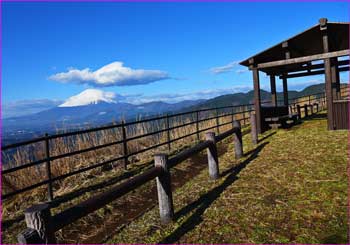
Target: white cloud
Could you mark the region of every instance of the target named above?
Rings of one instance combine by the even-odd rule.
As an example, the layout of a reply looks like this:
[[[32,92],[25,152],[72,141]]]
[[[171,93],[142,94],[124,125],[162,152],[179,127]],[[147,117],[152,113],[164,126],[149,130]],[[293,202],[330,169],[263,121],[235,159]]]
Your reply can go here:
[[[227,64],[227,65],[216,67],[210,68],[210,72],[214,74],[219,74],[228,72],[232,71],[234,67],[235,67],[240,63],[236,61],[234,61]]]
[[[2,116],[3,118],[16,117],[23,116],[31,114],[36,113],[53,108],[63,102],[59,100],[39,99],[35,99],[33,100],[23,100],[10,102],[2,104]]]
[[[69,68],[67,72],[56,73],[48,78],[52,80],[64,83],[68,83],[89,84],[97,87],[118,86],[130,86],[135,85],[146,84],[170,78],[166,72],[158,70],[152,70],[134,69],[124,66],[122,62],[117,61],[106,65],[95,71],[91,71],[89,67],[81,70],[74,68]]]
[[[80,106],[92,104],[96,104],[100,102],[112,103],[116,103],[116,94],[113,92],[105,92],[101,90],[95,89],[87,89],[80,93],[67,99],[63,104],[59,105],[59,107],[67,107]]]
[[[241,74],[245,73],[249,71],[248,69],[239,69],[235,71],[237,72],[235,73]]]

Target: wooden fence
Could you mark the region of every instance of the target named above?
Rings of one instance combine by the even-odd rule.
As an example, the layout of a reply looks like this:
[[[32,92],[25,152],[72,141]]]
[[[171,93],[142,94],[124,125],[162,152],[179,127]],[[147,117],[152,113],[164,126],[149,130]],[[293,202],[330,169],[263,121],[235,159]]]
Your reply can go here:
[[[47,184],[47,199],[50,201],[54,199],[54,193],[53,186],[54,182],[94,169],[110,164],[121,161],[124,163],[124,167],[127,168],[130,157],[164,146],[171,150],[172,144],[187,137],[196,136],[197,140],[200,140],[200,134],[215,127],[218,134],[221,127],[232,123],[236,116],[240,115],[242,125],[245,126],[249,124],[247,113],[253,112],[253,104],[247,104],[245,105],[239,105],[205,109],[155,117],[137,121],[117,124],[83,130],[52,135],[45,134],[45,136],[30,140],[9,145],[2,147],[2,153],[24,146],[35,144],[40,142],[44,144],[44,148],[45,156],[41,159],[19,164],[17,166],[7,168],[4,164],[1,173],[6,179],[6,175],[15,173],[18,171],[36,166],[40,166],[45,165],[45,171],[46,179],[31,185],[16,189],[10,192],[2,193],[2,199],[5,200],[16,195],[42,186]],[[64,153],[65,154],[53,155],[50,151],[52,140],[72,136],[81,135],[93,132],[99,132],[110,129],[121,129],[122,133],[122,137],[116,141],[110,142],[95,146]],[[122,156],[115,157],[111,159],[85,167],[57,176],[52,176],[51,166],[53,161],[109,147],[121,144],[123,151]],[[311,105],[317,102],[324,109],[326,105],[324,92],[311,95],[290,99],[290,112],[298,113],[297,105],[302,106],[301,110],[306,116],[308,113],[307,106],[311,109]],[[155,144],[133,152],[129,152],[128,143],[138,139],[154,135],[158,135],[165,132],[167,136],[166,142]],[[157,123],[160,121],[165,122],[165,127],[156,131],[134,136],[128,137],[126,133],[128,127],[133,127],[134,125],[146,123]],[[195,131],[172,139],[169,132],[191,125],[195,125]],[[184,116],[191,120],[175,126],[170,126],[170,121],[175,118]],[[203,122],[211,120],[215,120],[215,126],[200,129],[199,125]],[[229,122],[219,123],[219,119],[228,116],[232,117]],[[207,117],[201,117],[202,113]],[[347,90],[341,89],[342,93]]]
[[[45,136],[30,140],[9,145],[2,147],[2,154],[7,151],[28,145],[35,144],[39,142],[44,143],[45,155],[42,159],[32,161],[20,164],[18,166],[7,168],[3,165],[1,173],[4,176],[31,167],[45,165],[46,179],[31,185],[6,193],[2,193],[2,199],[5,200],[16,195],[42,186],[47,185],[47,200],[51,202],[54,198],[54,193],[53,186],[54,182],[59,181],[72,176],[117,162],[122,161],[126,169],[127,167],[129,158],[138,154],[147,152],[162,146],[166,146],[170,151],[173,143],[191,136],[196,136],[197,140],[200,141],[200,134],[211,129],[215,129],[218,134],[220,127],[231,124],[234,120],[236,116],[241,115],[240,123],[244,126],[249,125],[249,119],[246,115],[253,111],[253,104],[247,104],[245,105],[227,106],[223,107],[204,109],[174,114],[169,114],[137,121],[129,122],[123,122],[119,124],[100,127],[52,135],[45,134]],[[95,146],[77,150],[53,156],[50,151],[50,147],[51,141],[55,139],[112,129],[118,129],[122,130],[122,138],[115,141]],[[111,159],[97,163],[57,176],[52,176],[51,166],[53,161],[109,147],[121,144],[123,151],[122,156],[115,157]],[[297,106],[302,105],[300,112],[304,112],[307,117],[308,113],[307,107],[313,110],[313,104],[317,102],[324,109],[326,105],[324,92],[307,96],[290,99],[290,111],[295,113],[298,112]],[[167,141],[150,146],[133,152],[129,152],[128,143],[135,140],[146,137],[159,134],[162,133],[167,133]],[[156,131],[130,137],[127,137],[126,131],[127,127],[131,127],[138,124],[147,123],[151,124],[160,121],[165,122],[165,128]],[[195,124],[195,131],[176,138],[170,138],[170,131]],[[174,126],[170,126],[170,120],[184,116],[191,121]],[[200,129],[200,123],[210,120],[215,120],[215,125],[210,127]],[[220,123],[218,119],[231,116],[230,122]]]
[[[55,232],[83,217],[99,209],[118,198],[156,178],[158,198],[160,221],[165,224],[173,220],[174,214],[173,200],[171,186],[171,178],[170,169],[192,156],[206,149],[207,151],[207,160],[209,177],[214,180],[219,178],[219,162],[216,144],[229,136],[233,135],[234,150],[236,159],[243,157],[243,144],[241,126],[240,120],[233,120],[231,129],[223,133],[216,136],[214,131],[205,133],[206,140],[198,143],[192,147],[181,152],[169,159],[167,154],[154,154],[154,167],[101,194],[100,194],[67,209],[53,216],[51,215],[49,202],[35,205],[25,210],[25,220],[28,227],[17,236],[19,243],[26,244],[56,243]],[[250,112],[251,136],[253,145],[258,143],[258,136],[256,128],[256,118],[254,112]],[[317,112],[322,109],[318,102],[311,104],[305,104],[304,109],[305,110],[304,117]],[[295,104],[293,110],[297,110],[299,115],[300,120],[302,117],[300,104]],[[318,101],[322,104],[321,100]]]
[[[228,106],[224,107],[199,110],[175,114],[161,116],[127,123],[123,122],[119,124],[71,132],[52,135],[44,134],[46,136],[27,141],[9,145],[2,147],[2,154],[8,150],[27,145],[43,142],[45,151],[45,157],[41,159],[21,164],[11,168],[1,170],[2,177],[12,173],[28,168],[45,164],[46,179],[33,185],[27,186],[8,193],[2,194],[2,199],[4,200],[16,195],[42,186],[47,184],[48,201],[52,201],[54,197],[53,183],[71,176],[75,175],[120,161],[124,162],[124,168],[127,168],[129,158],[135,155],[149,151],[162,146],[167,146],[170,151],[173,143],[188,137],[196,135],[197,140],[201,139],[199,134],[208,130],[215,129],[219,134],[220,127],[231,124],[237,114],[242,116],[241,120],[244,126],[249,118],[245,115],[253,110],[251,104],[246,105]],[[92,147],[77,150],[58,155],[52,156],[50,150],[50,142],[54,139],[100,131],[110,129],[121,129],[122,133],[122,138],[116,141]],[[85,167],[76,170],[62,175],[53,177],[51,169],[52,162],[59,159],[75,156],[76,155],[109,147],[115,145],[122,145],[123,151],[122,155],[109,160],[98,163]],[[129,152],[128,143],[135,140],[146,137],[159,134],[162,133],[167,133],[167,138],[166,142],[159,143],[133,152]],[[127,127],[131,127],[138,124],[145,123],[157,123],[162,120],[165,121],[165,128],[139,135],[127,137],[126,132]],[[195,131],[176,138],[170,138],[170,131],[195,124]],[[183,116],[191,121],[174,126],[170,126],[170,119]],[[200,129],[200,123],[210,120],[215,120],[215,125],[210,127]],[[230,122],[220,123],[218,119],[230,116],[231,118]],[[200,117],[202,113],[205,117]],[[249,108],[245,110],[242,108]]]
[[[27,229],[21,232],[18,236],[19,243],[26,244],[49,243],[56,243],[55,232],[61,229],[65,226],[101,208],[107,204],[124,195],[156,177],[157,187],[161,223],[167,223],[173,219],[174,212],[171,185],[171,177],[169,169],[173,167],[197,153],[207,148],[207,154],[209,175],[213,180],[219,177],[219,166],[216,143],[233,134],[235,147],[236,157],[241,157],[243,154],[243,147],[241,126],[239,121],[233,121],[233,128],[217,136],[212,132],[206,133],[206,140],[197,144],[194,146],[169,159],[167,154],[156,154],[154,157],[154,167],[141,174],[134,177],[108,191],[89,199],[64,211],[51,217],[50,205],[46,203],[35,205],[25,210],[25,220],[27,225]]]

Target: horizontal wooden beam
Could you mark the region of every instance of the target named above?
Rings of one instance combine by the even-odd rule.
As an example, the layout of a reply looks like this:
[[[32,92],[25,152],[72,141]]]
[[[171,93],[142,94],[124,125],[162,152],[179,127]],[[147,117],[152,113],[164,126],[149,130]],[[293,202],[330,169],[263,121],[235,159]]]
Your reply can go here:
[[[302,77],[306,76],[315,75],[324,74],[325,72],[325,70],[323,69],[321,70],[314,71],[308,72],[302,72],[293,74],[285,75],[287,76],[282,76],[278,77],[281,79],[286,78],[291,78]],[[350,70],[350,67],[349,66],[338,68],[339,72],[348,71]]]
[[[350,54],[350,50],[346,48],[346,50],[324,53],[320,54],[307,56],[282,60],[275,61],[257,64],[256,63],[256,68],[258,69],[269,68],[279,66],[294,64],[303,63],[316,60],[321,60],[323,59],[336,57],[349,56]]]
[[[306,71],[311,71],[315,69],[319,69],[324,68],[324,64],[322,63],[323,64],[318,64],[305,66],[291,69],[287,70],[284,70],[274,75],[282,77],[283,75],[283,73],[297,72]],[[338,61],[337,65],[340,66],[348,65],[350,64],[350,60],[340,60],[342,61]]]

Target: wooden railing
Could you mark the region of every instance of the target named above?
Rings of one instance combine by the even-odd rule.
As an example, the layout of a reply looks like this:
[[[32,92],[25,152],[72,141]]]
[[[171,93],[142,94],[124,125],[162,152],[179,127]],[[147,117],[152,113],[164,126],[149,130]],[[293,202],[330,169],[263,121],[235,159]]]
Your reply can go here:
[[[17,236],[19,243],[26,244],[56,243],[55,232],[83,217],[101,208],[109,203],[142,185],[156,178],[157,182],[158,198],[161,223],[167,223],[173,219],[174,212],[171,185],[171,175],[169,169],[173,167],[201,151],[207,148],[207,154],[209,174],[210,178],[215,179],[219,178],[218,157],[216,143],[231,135],[234,135],[234,141],[236,157],[241,157],[243,154],[243,147],[241,127],[239,121],[234,121],[233,128],[217,136],[212,132],[206,133],[206,140],[201,142],[169,159],[167,154],[156,154],[154,157],[154,167],[101,194],[91,198],[59,213],[51,217],[50,204],[46,203],[35,205],[25,210],[25,220],[28,227]]]
[[[118,124],[83,130],[52,135],[45,134],[45,136],[27,141],[13,144],[2,147],[2,155],[5,151],[14,149],[23,146],[40,142],[44,142],[45,156],[43,159],[27,162],[11,168],[1,170],[2,177],[20,170],[45,164],[46,180],[13,191],[8,193],[2,194],[2,199],[4,200],[21,193],[46,185],[48,190],[48,200],[50,201],[54,199],[53,183],[71,176],[75,175],[110,164],[120,161],[123,161],[125,169],[128,164],[128,159],[132,156],[149,151],[162,146],[167,146],[169,150],[172,148],[172,143],[194,135],[196,135],[198,141],[201,133],[215,128],[218,134],[220,127],[231,124],[235,115],[243,115],[241,120],[243,125],[247,125],[246,120],[248,119],[245,115],[253,110],[252,107],[253,103],[244,105],[230,106],[199,110],[155,117],[137,121]],[[122,129],[122,138],[116,141],[92,147],[77,150],[58,155],[52,156],[50,150],[50,142],[54,139],[100,131],[110,129]],[[123,146],[123,155],[111,159],[72,171],[59,176],[52,177],[51,166],[53,161],[64,158],[117,145],[119,144]],[[128,143],[135,140],[146,137],[159,134],[162,133],[167,133],[167,141],[153,145],[147,147],[130,153],[128,150]],[[143,123],[153,123],[161,121],[165,121],[165,128],[140,135],[129,137],[126,134],[126,128]],[[170,132],[177,129],[191,125],[195,125],[196,131],[176,138],[170,138]],[[191,121],[174,126],[170,126],[169,120],[180,116],[185,116]],[[200,129],[199,124],[210,120],[215,120],[215,125],[213,126]],[[219,118],[231,116],[231,121],[219,124]],[[200,118],[200,114],[204,114],[205,118]],[[249,108],[246,110],[241,108]]]
[[[188,137],[195,135],[198,141],[200,138],[200,134],[208,130],[215,129],[219,134],[219,128],[226,125],[232,124],[236,115],[242,115],[240,121],[244,126],[249,125],[247,114],[253,111],[253,104],[246,104],[244,105],[229,106],[214,108],[204,109],[174,114],[167,114],[165,115],[132,122],[123,122],[119,124],[99,127],[71,132],[63,133],[52,135],[45,134],[45,136],[34,139],[13,144],[2,147],[2,154],[7,151],[40,142],[44,144],[45,157],[41,159],[29,162],[18,164],[18,166],[7,168],[4,164],[1,173],[6,179],[6,175],[28,168],[45,164],[46,179],[37,183],[21,188],[16,189],[11,192],[6,193],[2,193],[2,199],[5,200],[16,195],[42,186],[47,184],[47,199],[50,201],[54,199],[53,183],[72,176],[117,162],[123,161],[125,169],[127,167],[129,158],[136,155],[164,146],[171,150],[173,143]],[[50,151],[51,140],[85,134],[93,132],[98,132],[111,129],[121,129],[122,133],[122,138],[116,141],[73,151],[53,156]],[[57,176],[53,176],[51,169],[52,161],[106,148],[114,145],[122,145],[123,155],[88,166]],[[322,108],[326,108],[325,97],[324,92],[295,98],[289,100],[290,108],[291,112],[297,112],[297,105],[302,105],[301,111],[305,114],[309,114],[307,108],[311,108],[312,104],[317,102]],[[149,136],[161,134],[159,133],[166,133],[167,137],[166,141],[145,148],[134,152],[129,152],[128,143],[135,140]],[[156,131],[130,137],[127,137],[126,131],[127,127],[131,127],[143,123],[154,123],[161,121],[165,121],[165,128]],[[191,125],[195,125],[195,131],[176,138],[172,138],[170,133],[174,130]],[[173,118],[184,116],[191,121],[174,126],[170,126],[170,122]],[[204,122],[211,120],[215,120],[215,125],[210,127],[200,129],[199,125]],[[230,122],[220,123],[218,119],[231,116]],[[202,113],[208,116],[201,119]],[[301,98],[306,98],[305,100],[297,101]],[[303,103],[307,102],[306,107]],[[343,87],[341,92],[345,91]]]
[[[171,178],[170,169],[197,153],[207,149],[207,159],[209,175],[211,179],[215,179],[219,178],[219,161],[217,151],[216,144],[229,136],[233,135],[235,156],[237,159],[243,157],[243,142],[242,137],[241,124],[239,120],[233,120],[231,129],[216,136],[214,132],[206,132],[206,141],[201,141],[192,147],[181,152],[169,159],[167,154],[154,154],[154,167],[118,185],[103,193],[91,198],[52,216],[50,210],[50,203],[44,203],[35,205],[25,210],[25,220],[28,227],[17,236],[19,242],[23,244],[48,243],[56,243],[55,232],[83,217],[99,209],[118,198],[156,178],[157,185],[160,221],[163,223],[167,223],[173,219],[174,215],[173,200],[171,186]],[[308,100],[310,104],[304,104],[304,118],[321,110],[325,109],[324,94],[322,93],[316,98],[318,102],[311,103],[310,97]],[[256,128],[256,118],[254,113],[251,109],[250,114],[251,136],[253,145],[258,143],[258,136]],[[306,100],[293,103],[291,110],[297,110],[300,120],[302,117],[300,103],[304,103]],[[205,130],[217,128],[216,125]],[[195,134],[200,130],[196,130]]]

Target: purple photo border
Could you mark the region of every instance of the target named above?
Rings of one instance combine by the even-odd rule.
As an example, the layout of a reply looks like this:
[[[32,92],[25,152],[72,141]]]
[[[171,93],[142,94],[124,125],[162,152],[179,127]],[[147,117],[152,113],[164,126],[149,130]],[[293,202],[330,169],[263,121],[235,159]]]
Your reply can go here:
[[[26,3],[34,2],[56,2],[54,3],[63,2],[131,2],[135,3],[150,2],[162,2],[166,3],[175,2],[183,2],[181,3],[190,2],[247,2],[350,2],[349,0],[292,0],[294,1],[288,0],[250,0],[217,0],[219,1],[211,0],[98,0],[36,0],[0,0],[0,12],[2,17],[2,3],[5,2],[28,2]],[[2,18],[0,20],[0,120],[0,149],[2,145],[2,81]],[[347,208],[348,225],[347,238],[350,245],[350,147],[348,150],[347,174],[348,178],[348,199]],[[0,244],[4,244],[2,242],[2,199],[0,194]],[[0,171],[2,171],[2,154],[0,154]],[[0,188],[2,192],[2,173],[0,176]],[[350,133],[348,133],[348,145],[350,145]],[[348,83],[348,89],[350,94],[350,83]],[[348,10],[349,18],[350,20],[350,8]],[[350,124],[350,111],[349,113],[349,126]],[[89,245],[96,245],[94,244],[86,244]],[[307,244],[299,244],[302,245],[309,245]],[[349,76],[349,82],[350,80],[350,74]],[[247,243],[243,245],[248,245]]]

